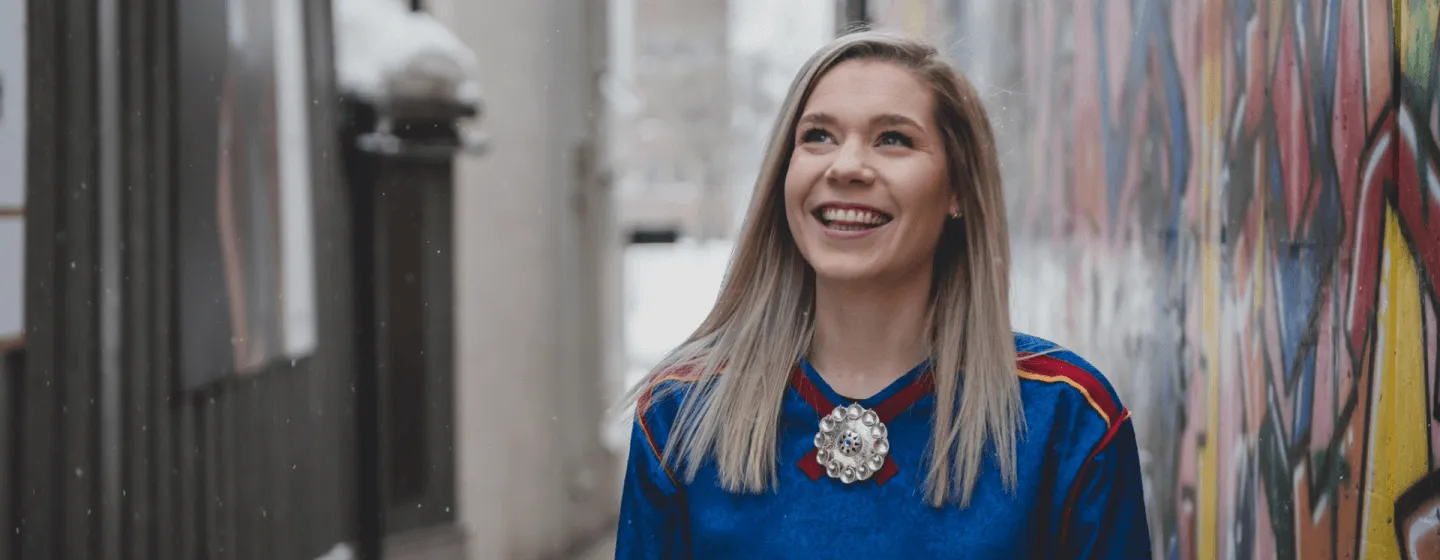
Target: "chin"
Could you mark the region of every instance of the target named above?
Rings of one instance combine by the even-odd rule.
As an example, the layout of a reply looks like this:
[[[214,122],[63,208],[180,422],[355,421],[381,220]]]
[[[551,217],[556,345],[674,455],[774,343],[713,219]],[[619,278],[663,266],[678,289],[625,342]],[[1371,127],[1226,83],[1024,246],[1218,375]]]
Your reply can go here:
[[[827,255],[811,260],[811,266],[815,273],[817,280],[850,283],[856,282],[877,281],[884,276],[884,270],[870,259],[858,258],[853,255]]]

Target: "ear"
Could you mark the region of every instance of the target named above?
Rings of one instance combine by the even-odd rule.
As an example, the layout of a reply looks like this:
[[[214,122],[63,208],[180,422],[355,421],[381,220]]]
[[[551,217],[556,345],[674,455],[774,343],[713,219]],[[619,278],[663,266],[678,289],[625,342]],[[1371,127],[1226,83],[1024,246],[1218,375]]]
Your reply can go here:
[[[957,197],[952,196],[950,202],[947,213],[948,216],[955,217],[959,215],[960,211],[960,205]]]

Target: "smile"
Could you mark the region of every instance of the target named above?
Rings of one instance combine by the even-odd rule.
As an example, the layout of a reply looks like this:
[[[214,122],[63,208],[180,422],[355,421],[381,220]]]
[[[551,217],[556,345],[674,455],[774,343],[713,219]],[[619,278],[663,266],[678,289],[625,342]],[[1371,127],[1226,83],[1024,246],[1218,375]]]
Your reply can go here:
[[[827,204],[819,207],[814,210],[813,214],[826,228],[841,231],[863,231],[878,228],[890,222],[893,218],[889,215],[871,208],[849,205],[839,205]]]

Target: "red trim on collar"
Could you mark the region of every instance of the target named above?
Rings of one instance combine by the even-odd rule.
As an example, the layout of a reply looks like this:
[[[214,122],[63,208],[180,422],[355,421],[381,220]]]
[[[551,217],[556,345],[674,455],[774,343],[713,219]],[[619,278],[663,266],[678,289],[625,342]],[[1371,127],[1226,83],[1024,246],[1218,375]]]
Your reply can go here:
[[[882,423],[889,424],[892,420],[919,400],[934,391],[934,379],[931,371],[928,370],[912,383],[889,397],[873,408]],[[804,400],[822,417],[828,414],[838,405],[831,403],[798,365],[792,372],[791,385]],[[813,448],[802,457],[798,465],[812,480],[817,480],[826,473],[824,468],[817,460],[818,449]],[[882,485],[898,473],[898,467],[892,456],[887,455],[883,467],[872,476],[877,485]]]
[[[1108,428],[1118,423],[1123,410],[1117,404],[1103,383],[1095,376],[1080,366],[1051,355],[1034,355],[1022,353],[1019,365],[1022,377],[1027,377],[1025,373],[1042,376],[1041,381],[1067,381],[1082,392],[1092,407],[1102,416]]]

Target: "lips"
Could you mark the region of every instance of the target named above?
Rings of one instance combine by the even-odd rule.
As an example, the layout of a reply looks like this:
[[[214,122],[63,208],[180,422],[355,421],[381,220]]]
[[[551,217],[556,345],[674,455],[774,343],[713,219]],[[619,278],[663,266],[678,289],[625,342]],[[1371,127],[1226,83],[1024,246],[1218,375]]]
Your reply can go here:
[[[877,228],[886,224],[891,221],[893,217],[876,209],[864,206],[843,204],[823,204],[813,211],[814,216],[827,228],[843,231],[859,231]]]

